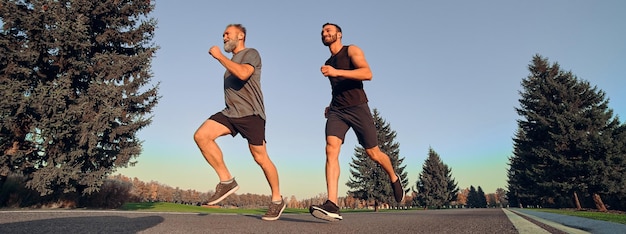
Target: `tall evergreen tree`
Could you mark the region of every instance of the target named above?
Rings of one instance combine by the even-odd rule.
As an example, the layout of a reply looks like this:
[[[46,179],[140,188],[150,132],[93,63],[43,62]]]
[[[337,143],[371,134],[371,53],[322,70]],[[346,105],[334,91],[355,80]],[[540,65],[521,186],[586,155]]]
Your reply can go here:
[[[149,115],[158,100],[158,84],[148,87],[151,76],[150,65],[154,52],[158,49],[152,41],[157,21],[148,17],[154,6],[147,0],[104,0],[100,1],[80,0],[4,0],[0,5],[0,88],[2,98],[0,105],[0,178],[12,173],[23,173],[27,180],[27,186],[45,195],[71,192],[82,193],[91,193],[97,190],[107,176],[117,168],[130,166],[141,151],[141,142],[135,134],[151,122]]]
[[[481,186],[478,186],[477,189],[477,205],[476,207],[482,208],[486,208],[487,206],[488,205],[486,196]]]
[[[368,201],[374,201],[375,205],[375,211],[380,203],[385,203],[393,205],[398,205],[393,196],[393,191],[387,174],[378,164],[368,157],[363,147],[357,145],[350,167],[351,176],[346,184],[350,189],[347,194],[356,198]],[[379,111],[373,108],[373,116],[377,132],[378,142],[380,150],[388,155],[395,171],[404,185],[408,184],[408,179],[407,172],[405,172],[405,165],[402,165],[404,158],[400,156],[399,143],[395,142],[396,133],[390,126],[380,115]]]
[[[562,71],[557,63],[550,65],[548,60],[536,55],[529,67],[530,75],[522,81],[523,92],[521,92],[520,107],[516,109],[521,118],[518,122],[519,129],[514,139],[514,155],[510,159],[508,176],[509,184],[509,193],[513,201],[527,202],[531,205],[554,206],[573,206],[574,195],[579,194],[588,199],[593,194],[608,195],[617,190],[616,185],[623,181],[623,178],[607,178],[608,171],[614,164],[616,159],[621,157],[615,147],[614,131],[620,126],[618,118],[613,118],[612,110],[608,108],[608,101],[605,97],[605,93],[592,86],[586,81],[580,80],[570,72]]]
[[[470,188],[469,192],[467,196],[467,204],[468,208],[475,208],[479,207],[479,202],[478,193],[475,187],[474,186],[470,186]]]
[[[446,165],[447,170],[446,173],[447,187],[444,205],[450,205],[451,202],[456,201],[458,193],[460,191],[457,183],[453,177],[452,176],[452,172],[450,168]]]
[[[621,210],[626,210],[626,187],[626,124],[623,124],[614,131],[612,138],[614,143],[610,149],[607,149],[609,156],[605,172],[606,176],[604,181],[608,190],[606,197],[606,203],[609,204],[612,209]]]
[[[431,207],[435,207],[439,208],[445,205],[449,205],[451,202],[456,200],[458,191],[459,191],[457,184],[451,174],[451,170],[447,165],[443,163],[438,154],[431,148],[429,148],[428,158],[425,161],[422,170],[416,183],[416,195],[415,199],[416,203],[422,205],[426,208]]]
[[[529,144],[522,144],[526,141],[524,131],[518,130],[516,134],[516,139],[514,143],[514,156],[509,158],[509,170],[507,171],[508,181],[508,189],[507,196],[512,206],[523,207],[526,205],[537,205],[539,188],[538,183],[541,178],[542,173],[541,171],[542,167],[538,166],[532,167],[527,165],[539,165],[539,159],[533,154]]]

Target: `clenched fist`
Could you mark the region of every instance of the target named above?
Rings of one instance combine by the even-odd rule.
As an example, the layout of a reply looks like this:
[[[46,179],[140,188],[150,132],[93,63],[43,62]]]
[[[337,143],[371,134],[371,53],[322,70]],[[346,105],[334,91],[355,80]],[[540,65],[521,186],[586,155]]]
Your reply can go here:
[[[223,55],[219,47],[217,46],[213,46],[209,49],[208,53],[213,56],[213,57],[217,59],[219,57],[223,57]]]
[[[325,65],[320,68],[322,74],[327,77],[336,77],[337,70],[333,67],[329,65]]]

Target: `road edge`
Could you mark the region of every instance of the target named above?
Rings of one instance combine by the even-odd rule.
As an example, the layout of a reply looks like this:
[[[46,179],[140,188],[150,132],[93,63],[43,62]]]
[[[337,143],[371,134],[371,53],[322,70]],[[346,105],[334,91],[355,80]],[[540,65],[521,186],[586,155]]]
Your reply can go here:
[[[522,213],[514,210],[503,208],[502,208],[505,213],[509,213],[513,215],[515,215],[522,219],[523,219],[521,216],[526,217],[551,227],[566,233],[575,234],[587,234],[591,233],[584,230],[583,230],[563,225],[563,224],[544,219],[536,216],[525,213]],[[526,222],[528,222],[532,224],[532,222],[528,221]],[[520,229],[520,233],[522,233],[521,231]],[[548,233],[550,232],[545,231]],[[544,230],[546,229],[541,229]]]

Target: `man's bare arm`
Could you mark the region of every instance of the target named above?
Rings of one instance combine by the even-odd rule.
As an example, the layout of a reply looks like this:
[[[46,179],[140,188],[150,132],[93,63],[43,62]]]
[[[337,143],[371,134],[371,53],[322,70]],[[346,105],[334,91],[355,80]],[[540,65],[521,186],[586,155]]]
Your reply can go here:
[[[372,80],[372,73],[368,64],[366,60],[363,52],[360,48],[355,45],[350,45],[348,50],[348,54],[352,61],[355,66],[355,70],[346,70],[336,69],[331,66],[327,65],[322,66],[321,71],[324,76],[329,77],[337,77],[350,79],[361,80]]]
[[[225,67],[229,72],[240,80],[245,81],[249,79],[254,71],[254,67],[249,64],[242,64],[236,63],[232,61],[222,54],[220,48],[216,46],[210,47],[209,53]]]

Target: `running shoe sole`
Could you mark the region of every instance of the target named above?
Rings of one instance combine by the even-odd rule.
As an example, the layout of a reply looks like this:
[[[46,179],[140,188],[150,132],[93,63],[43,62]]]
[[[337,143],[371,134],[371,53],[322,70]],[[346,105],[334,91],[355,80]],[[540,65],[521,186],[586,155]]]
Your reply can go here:
[[[214,205],[220,202],[227,197],[235,192],[236,192],[239,188],[238,184],[236,187],[234,187],[223,195],[217,199],[213,201],[208,203],[208,205]]]
[[[283,200],[283,205],[280,211],[276,217],[267,217],[263,216],[262,218],[263,220],[272,221],[279,219],[282,214],[282,213],[286,207],[286,202],[285,204]]]
[[[330,213],[318,207],[314,206],[310,208],[314,209],[311,212],[312,215],[317,218],[320,219],[333,222],[342,220],[343,219],[341,215],[332,213]]]

